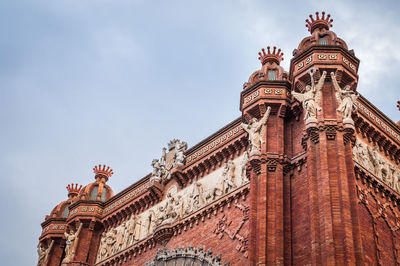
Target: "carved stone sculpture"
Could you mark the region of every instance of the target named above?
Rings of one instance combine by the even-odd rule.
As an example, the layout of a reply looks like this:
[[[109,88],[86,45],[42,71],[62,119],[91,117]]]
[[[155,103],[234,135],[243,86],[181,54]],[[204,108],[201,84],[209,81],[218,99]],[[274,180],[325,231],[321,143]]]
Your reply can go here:
[[[249,123],[250,124],[242,123],[241,125],[244,130],[248,133],[249,144],[250,148],[250,156],[258,154],[261,152],[261,146],[263,142],[262,137],[263,139],[263,132],[270,114],[271,108],[269,105],[266,112],[264,115],[259,121],[255,118],[252,119]]]
[[[173,167],[177,167],[185,165],[184,164],[185,157],[184,152],[187,148],[187,143],[185,142],[176,141],[175,144],[175,160],[173,164]]]
[[[50,244],[47,248],[42,245],[44,244],[40,243],[39,243],[37,247],[38,257],[38,261],[37,266],[42,266],[46,264],[48,259],[48,255],[50,252],[54,244],[54,240],[52,240]]]
[[[149,210],[149,215],[147,216],[145,228],[146,231],[145,234],[151,234],[154,230],[157,224],[156,225],[157,220],[157,216],[154,210]]]
[[[346,85],[343,89],[341,89],[336,79],[335,73],[331,71],[330,75],[331,73],[332,82],[336,92],[336,97],[340,106],[337,109],[338,112],[342,114],[344,122],[348,122],[353,123],[353,121],[351,117],[352,113],[356,111],[358,107],[354,104],[359,96],[359,94],[352,91],[350,85]]]
[[[242,182],[241,184],[245,184],[245,183],[249,182],[247,175],[246,167],[249,159],[249,153],[247,150],[244,154],[242,159],[240,163],[241,174],[241,178]]]
[[[193,207],[194,205],[194,210],[196,210],[205,205],[206,203],[206,201],[204,197],[204,190],[203,185],[199,182],[195,181],[193,187],[192,196],[194,200]]]
[[[186,151],[187,147],[187,143],[176,139],[172,139],[168,144],[168,153],[166,148],[162,148],[162,154],[160,159],[154,159],[152,162],[153,171],[150,180],[152,181],[154,180],[160,182],[165,182],[170,180],[171,176],[170,172],[172,168],[177,167],[183,166],[185,158],[184,152]]]
[[[379,154],[377,145],[373,148],[356,138],[356,142],[353,148],[353,159],[357,162],[367,170],[374,174],[378,178],[398,192],[400,192],[400,186],[399,182],[400,174],[398,167],[387,161],[384,157]]]
[[[166,192],[165,199],[161,202],[150,208],[139,215],[133,215],[127,220],[114,228],[110,228],[107,232],[103,232],[100,241],[97,258],[97,262],[103,261],[125,250],[132,245],[140,244],[142,240],[150,236],[161,227],[168,224],[172,224],[191,215],[200,210],[206,205],[211,203],[228,193],[240,185],[245,185],[240,176],[242,169],[237,169],[241,164],[245,165],[248,159],[249,151],[244,155],[233,160],[228,161],[223,167],[203,177],[201,181],[195,181],[190,185],[179,190],[176,185],[171,186]],[[166,153],[166,164],[171,166],[172,154]],[[163,158],[157,160],[161,169],[167,169],[162,166]],[[172,149],[176,149],[174,141]],[[155,174],[160,173],[155,170]]]
[[[398,167],[396,166],[394,171],[393,178],[393,182],[392,186],[394,189],[395,190],[400,193],[400,171]]]
[[[371,164],[374,174],[379,178],[381,178],[381,171],[382,167],[381,160],[380,156],[377,150],[378,150],[378,147],[376,146],[373,148],[372,149],[369,145],[368,147],[368,152],[371,160],[370,161],[372,165]]]
[[[157,181],[161,181],[161,169],[162,167],[158,159],[153,159],[152,164],[153,169],[151,179],[150,177],[151,182],[153,180]]]
[[[83,224],[81,222],[80,224],[77,231],[75,232],[71,227],[70,233],[65,232],[64,234],[66,238],[65,254],[65,258],[63,259],[63,263],[67,263],[71,261],[74,257],[75,254],[77,241]]]
[[[230,160],[226,163],[225,163],[222,176],[223,176],[222,186],[222,190],[223,194],[225,194],[237,187],[235,183],[235,170],[236,168],[234,162],[231,160]]]
[[[318,112],[322,110],[318,103],[321,97],[321,90],[325,80],[327,74],[324,70],[316,86],[314,82],[313,76],[316,70],[312,68],[308,71],[311,77],[311,85],[307,85],[304,93],[299,93],[292,91],[292,95],[300,102],[301,102],[305,111],[305,115],[304,119],[306,120],[306,124],[309,122],[316,122]]]
[[[117,229],[112,229],[106,233],[106,243],[107,257],[113,254],[114,252],[114,246],[116,242],[117,234]]]
[[[106,236],[106,232],[103,232],[101,236],[100,244],[98,253],[97,257],[97,261],[100,261],[107,257],[107,245],[106,240],[107,240]]]
[[[159,207],[159,217],[157,217],[157,222],[155,224],[160,225],[173,222],[177,219],[180,214],[177,212],[179,207],[177,201],[170,191],[169,193],[168,191],[165,204]]]
[[[132,215],[131,219],[128,220],[126,230],[127,235],[126,240],[126,245],[124,246],[128,246],[139,240],[138,228],[140,230],[141,223],[140,222],[140,216],[138,216]]]
[[[121,251],[124,247],[125,241],[124,241],[126,233],[126,221],[125,221],[118,227],[117,232],[116,243],[115,252]]]

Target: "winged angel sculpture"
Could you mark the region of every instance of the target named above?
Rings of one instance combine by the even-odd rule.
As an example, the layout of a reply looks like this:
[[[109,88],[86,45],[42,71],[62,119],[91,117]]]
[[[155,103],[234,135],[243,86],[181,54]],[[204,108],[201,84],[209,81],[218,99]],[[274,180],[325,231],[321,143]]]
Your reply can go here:
[[[325,80],[327,74],[324,70],[317,84],[315,85],[313,76],[316,71],[313,67],[308,72],[311,77],[311,85],[307,85],[304,93],[298,93],[294,91],[291,92],[294,97],[300,102],[301,102],[306,113],[305,114],[304,120],[308,121],[312,120],[317,119],[318,112],[322,110],[318,103],[319,103],[321,96],[321,90]]]
[[[343,116],[343,120],[351,120],[352,122],[351,114],[357,110],[357,105],[356,107],[355,102],[359,96],[359,94],[354,92],[351,88],[350,85],[346,85],[343,89],[341,89],[336,79],[335,73],[331,72],[330,74],[332,79],[333,85],[335,89],[336,93],[336,97],[339,103],[339,108],[338,106],[337,111],[341,113]]]

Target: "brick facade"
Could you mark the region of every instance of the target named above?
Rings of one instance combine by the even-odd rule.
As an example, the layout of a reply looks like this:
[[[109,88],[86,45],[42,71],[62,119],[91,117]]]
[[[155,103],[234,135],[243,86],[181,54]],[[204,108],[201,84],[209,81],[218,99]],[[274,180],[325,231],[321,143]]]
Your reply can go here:
[[[352,94],[357,91],[359,61],[343,40],[329,29],[332,25],[329,17],[317,15],[307,23],[311,36],[304,38],[294,52],[288,73],[280,65],[284,55],[278,49],[269,47],[258,55],[263,67],[251,75],[240,96],[240,109],[243,115],[185,152],[185,160],[182,165],[176,164],[179,150],[186,143],[172,141],[160,160],[168,171],[167,178],[158,177],[155,171],[116,195],[106,183],[112,175],[112,170],[103,166],[95,167],[95,181],[84,187],[68,186],[69,198],[55,207],[42,224],[40,243],[44,249],[41,265],[145,265],[154,265],[157,258],[170,262],[199,260],[210,261],[207,265],[338,265],[400,265],[400,177],[397,172],[400,155],[400,128],[360,95],[350,120],[337,110],[340,104],[330,72],[334,73],[340,87],[350,86]],[[307,117],[308,111],[294,95],[317,85],[326,71],[327,75],[316,101],[321,108],[312,120]],[[254,147],[241,123],[251,124],[254,118],[259,122],[266,112],[270,112],[265,126],[261,127],[261,144],[259,152],[250,151]],[[376,168],[369,168],[357,158],[356,144],[379,157],[381,164],[372,163]],[[175,160],[171,167],[164,160]]]

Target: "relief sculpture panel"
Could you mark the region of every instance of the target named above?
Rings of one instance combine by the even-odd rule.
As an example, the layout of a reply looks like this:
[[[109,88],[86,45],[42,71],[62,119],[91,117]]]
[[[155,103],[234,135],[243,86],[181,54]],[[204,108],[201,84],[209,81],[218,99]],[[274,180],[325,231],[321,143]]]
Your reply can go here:
[[[355,144],[353,148],[353,157],[355,161],[394,190],[400,193],[400,170],[398,166],[390,162],[385,158],[378,152],[378,146],[372,147],[364,142],[357,138]]]
[[[178,192],[177,186],[172,186],[165,194],[165,199],[161,202],[138,215],[132,215],[129,219],[118,226],[102,233],[97,258],[97,263],[125,249],[150,236],[157,227],[167,224],[172,224],[181,219],[191,215],[205,206],[215,201],[236,189],[244,185],[248,184],[245,167],[248,159],[248,153],[246,152],[234,160],[230,160],[221,167],[210,174],[195,182]]]

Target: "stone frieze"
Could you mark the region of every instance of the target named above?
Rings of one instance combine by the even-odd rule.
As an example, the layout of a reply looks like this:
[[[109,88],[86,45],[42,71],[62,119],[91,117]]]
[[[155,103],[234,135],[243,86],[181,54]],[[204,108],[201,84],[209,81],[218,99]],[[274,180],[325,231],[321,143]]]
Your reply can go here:
[[[394,190],[400,193],[400,170],[398,166],[391,163],[378,152],[378,146],[372,147],[364,142],[357,138],[355,144],[353,148],[353,156],[354,160],[380,180]]]
[[[158,227],[168,224],[172,224],[195,213],[195,212],[217,200],[234,190],[245,185],[249,182],[246,175],[246,165],[248,158],[244,152],[244,154],[226,163],[220,168],[208,175],[179,191],[176,186],[172,186],[166,193],[166,198],[161,202],[140,214],[131,216],[129,220],[125,221],[118,226],[102,233],[100,244],[97,257],[97,262],[100,262],[152,235]]]

